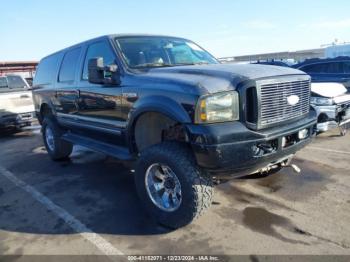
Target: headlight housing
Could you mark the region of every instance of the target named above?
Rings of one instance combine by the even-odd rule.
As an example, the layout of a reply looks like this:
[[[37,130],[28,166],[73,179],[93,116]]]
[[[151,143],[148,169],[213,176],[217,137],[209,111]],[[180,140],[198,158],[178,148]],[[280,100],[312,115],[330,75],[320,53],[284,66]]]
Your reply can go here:
[[[238,92],[234,91],[230,91],[228,92],[224,92],[202,97],[198,101],[196,110],[195,119],[195,123],[211,123],[233,121],[239,119],[239,99]]]
[[[329,106],[334,104],[334,102],[332,98],[320,97],[311,97],[310,99],[310,103],[314,105],[325,106]]]

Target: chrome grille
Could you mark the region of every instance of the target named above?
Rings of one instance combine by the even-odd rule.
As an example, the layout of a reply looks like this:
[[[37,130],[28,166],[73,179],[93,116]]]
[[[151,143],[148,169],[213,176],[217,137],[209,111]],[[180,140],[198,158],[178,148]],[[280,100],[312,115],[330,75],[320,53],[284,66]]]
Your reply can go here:
[[[271,83],[261,84],[259,89],[260,95],[260,100],[259,121],[258,125],[260,128],[265,127],[281,122],[301,116],[308,113],[310,109],[310,80],[301,80],[299,81],[277,82]],[[286,99],[291,96],[295,95],[299,97],[299,102],[294,105],[290,105]]]

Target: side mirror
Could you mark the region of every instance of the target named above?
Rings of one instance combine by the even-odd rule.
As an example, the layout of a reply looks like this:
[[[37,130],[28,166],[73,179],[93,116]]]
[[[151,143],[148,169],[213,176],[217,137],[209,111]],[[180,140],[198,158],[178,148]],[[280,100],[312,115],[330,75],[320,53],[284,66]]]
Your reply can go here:
[[[112,85],[118,85],[120,84],[120,80],[118,74],[118,66],[114,64],[112,65],[104,66],[103,58],[102,57],[99,57],[95,58],[89,59],[88,64],[88,81],[91,83],[95,84]]]

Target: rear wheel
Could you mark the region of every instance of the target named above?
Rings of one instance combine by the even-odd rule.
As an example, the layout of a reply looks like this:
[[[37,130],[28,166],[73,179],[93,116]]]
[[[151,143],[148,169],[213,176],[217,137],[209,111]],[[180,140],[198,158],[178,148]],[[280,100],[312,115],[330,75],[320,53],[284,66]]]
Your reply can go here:
[[[177,228],[186,225],[203,213],[211,204],[213,192],[212,179],[197,167],[195,160],[190,150],[181,144],[173,142],[165,142],[151,147],[142,152],[137,165],[135,176],[135,182],[138,194],[146,209],[157,222],[171,228]]]
[[[72,151],[73,145],[65,140],[61,139],[63,132],[59,126],[51,119],[49,118],[45,118],[42,124],[42,133],[45,146],[47,151],[51,158],[52,159],[56,161],[61,160],[68,158]]]

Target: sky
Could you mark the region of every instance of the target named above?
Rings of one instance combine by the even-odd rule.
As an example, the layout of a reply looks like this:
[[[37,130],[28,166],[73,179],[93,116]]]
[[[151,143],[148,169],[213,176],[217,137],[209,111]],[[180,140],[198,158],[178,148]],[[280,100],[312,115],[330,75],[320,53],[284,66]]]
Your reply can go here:
[[[322,45],[332,43],[336,39],[340,42],[350,41],[350,1],[346,0],[282,0],[178,0],[174,1],[160,0],[123,0],[50,0],[3,0],[0,4],[1,8],[0,23],[0,61],[38,60],[47,55],[66,47],[91,38],[106,34],[123,33],[141,33],[171,35],[190,39],[197,43],[217,57],[245,55],[250,54],[318,48]]]

